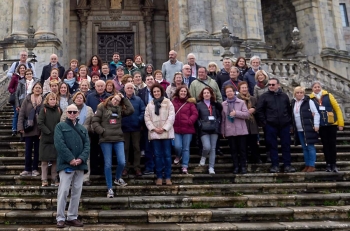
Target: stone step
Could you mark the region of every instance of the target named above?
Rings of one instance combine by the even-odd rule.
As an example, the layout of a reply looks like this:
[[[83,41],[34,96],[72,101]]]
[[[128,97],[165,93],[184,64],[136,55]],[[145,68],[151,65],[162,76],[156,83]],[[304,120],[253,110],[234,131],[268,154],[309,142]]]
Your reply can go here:
[[[311,220],[316,220],[348,221],[350,206],[314,206],[312,207],[279,207],[257,208],[220,208],[198,209],[157,209],[135,210],[88,210],[79,211],[79,215],[85,224],[110,223],[133,223],[144,224],[149,223],[153,224],[184,223],[236,222],[288,222],[292,221],[305,222]],[[55,224],[56,211],[9,210],[0,210],[0,223],[6,223],[10,224],[16,222],[16,224]]]
[[[0,166],[0,172],[5,175],[17,175],[21,173],[24,169],[24,164],[22,165],[6,165]],[[268,173],[271,166],[268,162],[264,164],[248,164],[247,167],[248,173]],[[208,163],[204,166],[200,166],[196,163],[190,163],[187,171],[191,174],[208,174]],[[233,163],[215,163],[215,170],[216,174],[231,173],[233,169]],[[338,171],[350,171],[350,161],[337,161]],[[316,171],[322,172],[325,170],[326,164],[325,162],[315,162]],[[291,164],[295,167],[297,172],[302,170],[305,166],[305,163],[301,162],[295,162]],[[177,173],[181,174],[181,165],[174,165],[173,163],[172,168],[173,175]],[[112,166],[113,173],[117,166]],[[283,172],[283,168],[281,166],[279,171]],[[140,165],[143,170],[144,165]],[[40,170],[40,164],[39,166],[39,172]],[[282,165],[282,163],[279,164]]]
[[[171,196],[175,195],[208,196],[235,196],[243,194],[252,194],[256,195],[261,194],[281,194],[316,193],[324,194],[337,193],[350,193],[350,182],[322,182],[280,183],[255,183],[243,184],[239,183],[233,184],[229,182],[224,183],[200,184],[197,185],[189,184],[174,184],[171,186],[155,186],[154,183],[143,185],[134,185],[130,184],[125,187],[120,187],[114,186],[113,190],[117,196],[162,196],[167,195]],[[0,186],[0,196],[11,196],[24,198],[37,196],[42,197],[56,197],[58,188],[53,186],[41,187],[41,184],[33,185],[27,185],[24,183],[20,185],[6,185],[2,183]],[[106,197],[106,186],[98,186],[83,186],[82,195],[84,197]]]
[[[180,196],[176,195],[158,196],[116,196],[115,198],[97,197],[82,197],[80,201],[80,207],[83,211],[90,210],[99,210],[140,209],[171,209],[175,208],[188,209],[225,208],[249,208],[268,207],[309,206],[342,206],[349,205],[350,201],[350,193],[315,194],[304,194],[263,194],[257,195],[241,194],[237,196],[188,196],[184,195]],[[24,198],[14,197],[0,197],[0,210],[57,210],[57,201],[56,196],[52,197],[28,197]]]
[[[226,230],[249,231],[275,231],[298,230],[335,231],[348,231],[350,228],[350,222],[346,221],[332,221],[327,220],[323,221],[280,222],[242,222],[206,223],[181,223],[153,224],[104,224],[100,223],[96,224],[84,224],[83,228],[67,227],[64,229],[58,229],[55,224],[49,225],[7,225],[3,228],[0,227],[0,230],[9,231],[54,231],[67,230],[102,231],[155,231],[153,230],[162,231],[221,231]]]

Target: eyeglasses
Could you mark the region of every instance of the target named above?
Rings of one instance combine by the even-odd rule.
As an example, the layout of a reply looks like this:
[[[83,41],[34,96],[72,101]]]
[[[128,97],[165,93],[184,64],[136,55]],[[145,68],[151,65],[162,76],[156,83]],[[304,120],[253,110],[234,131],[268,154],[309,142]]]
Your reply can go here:
[[[268,84],[268,86],[275,86],[277,84]]]
[[[74,115],[78,113],[78,111],[67,111],[69,115],[70,114],[74,114]]]

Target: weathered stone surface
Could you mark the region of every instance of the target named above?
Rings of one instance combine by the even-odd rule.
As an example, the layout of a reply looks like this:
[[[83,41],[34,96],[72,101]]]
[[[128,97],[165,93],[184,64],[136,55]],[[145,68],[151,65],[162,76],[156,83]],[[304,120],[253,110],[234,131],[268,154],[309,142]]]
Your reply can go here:
[[[216,231],[237,230],[236,226],[232,225],[234,224],[226,223],[207,223],[205,224],[179,224],[180,228],[181,226],[181,231],[196,231],[209,230]]]
[[[99,211],[98,217],[98,221],[100,222],[107,223],[146,223],[147,221],[147,217],[148,215],[146,211],[134,210],[122,210],[120,211],[114,210],[110,211]]]
[[[187,222],[209,222],[211,221],[212,213],[210,210],[200,209],[185,209],[177,210],[173,209],[169,209],[167,210],[148,210],[148,222],[152,223],[156,223],[165,222],[165,223],[172,222],[182,222],[180,223]]]

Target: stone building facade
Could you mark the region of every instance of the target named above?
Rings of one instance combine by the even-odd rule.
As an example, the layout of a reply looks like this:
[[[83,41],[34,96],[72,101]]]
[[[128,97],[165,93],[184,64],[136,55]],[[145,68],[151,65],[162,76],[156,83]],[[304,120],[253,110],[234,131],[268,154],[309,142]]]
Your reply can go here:
[[[120,52],[123,58],[140,54],[146,63],[153,63],[157,69],[168,59],[168,51],[172,49],[177,50],[180,61],[186,61],[186,55],[191,52],[196,55],[199,64],[205,65],[210,61],[220,62],[223,49],[220,45],[221,29],[225,23],[236,39],[231,51],[237,56],[245,56],[245,49],[248,43],[253,55],[259,55],[264,59],[281,58],[292,58],[297,52],[291,46],[293,27],[298,27],[303,45],[301,51],[312,62],[350,79],[349,61],[350,39],[350,29],[347,17],[350,5],[350,0],[177,0],[14,0],[2,0],[0,11],[0,57],[2,61],[17,59],[20,51],[24,49],[24,43],[27,37],[27,28],[32,25],[36,30],[35,34],[38,44],[34,51],[37,56],[36,70],[39,75],[42,67],[47,64],[52,53],[58,54],[60,63],[67,67],[70,59],[75,58],[86,64],[92,55],[99,54],[104,61],[110,61],[114,51]]]

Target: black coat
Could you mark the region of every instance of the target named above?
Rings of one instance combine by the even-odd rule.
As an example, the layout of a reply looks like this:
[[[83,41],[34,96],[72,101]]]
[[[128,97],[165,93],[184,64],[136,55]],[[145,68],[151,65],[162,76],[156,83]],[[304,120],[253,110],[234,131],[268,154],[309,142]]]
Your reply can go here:
[[[261,125],[264,126],[268,124],[273,127],[282,128],[286,126],[290,126],[292,122],[292,111],[289,98],[280,88],[277,92],[268,91],[261,95],[258,101],[256,111],[258,119]]]
[[[148,101],[148,97],[149,97],[148,93],[148,89],[149,88],[145,87],[141,89],[139,89],[138,94],[138,95],[144,103],[147,107]]]
[[[303,101],[300,107],[300,115],[301,123],[303,128],[304,136],[304,141],[306,145],[309,144],[314,144],[319,142],[319,137],[318,133],[314,130],[314,123],[313,125],[314,118],[311,111],[309,104],[309,100],[310,100],[309,96],[305,96]],[[300,142],[297,129],[295,120],[294,113],[292,113],[292,118],[294,134],[294,144],[296,145],[300,144]],[[293,109],[295,105],[296,100],[292,98],[291,104],[291,108]]]
[[[215,133],[217,134],[221,134],[221,119],[222,105],[219,103],[211,103],[212,109],[212,116],[214,116],[216,120],[216,128]],[[207,121],[210,114],[207,106],[203,101],[199,101],[196,105],[196,106],[198,113],[198,120],[202,120]],[[209,134],[201,130],[199,126],[197,126],[198,128],[198,132],[199,136],[201,136]]]
[[[51,63],[48,63],[50,64],[44,66],[42,72],[40,80],[41,84],[44,84],[44,81],[50,77],[51,67]],[[59,72],[59,76],[62,80],[63,74],[64,76],[65,69],[64,67],[59,64],[61,63],[57,63],[57,65]]]
[[[216,81],[218,85],[220,90],[222,89],[222,87],[223,83],[229,80],[230,78],[230,74],[227,72],[226,71],[223,67],[219,73],[218,73],[216,77]]]

